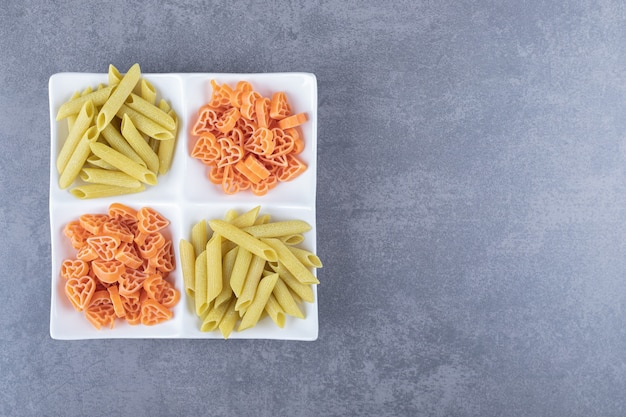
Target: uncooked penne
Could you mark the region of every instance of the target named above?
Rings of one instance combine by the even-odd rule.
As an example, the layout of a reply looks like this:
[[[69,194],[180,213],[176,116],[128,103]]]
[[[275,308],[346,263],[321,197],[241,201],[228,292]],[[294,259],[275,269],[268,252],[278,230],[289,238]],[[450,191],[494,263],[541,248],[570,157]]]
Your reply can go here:
[[[319,281],[307,267],[303,265],[293,253],[289,250],[288,246],[278,239],[274,238],[262,238],[261,241],[265,243],[273,249],[274,249],[277,254],[279,264],[283,265],[297,280],[304,284],[319,284]]]
[[[274,322],[279,328],[284,328],[286,319],[285,317],[285,313],[281,306],[278,302],[273,294],[269,297],[265,307],[265,311]]]
[[[78,186],[71,188],[70,193],[76,197],[82,199],[98,198],[122,195],[141,192],[145,190],[145,187],[142,183],[140,187],[132,188],[122,187],[104,184],[87,184]]]
[[[172,139],[164,140],[159,141],[159,145],[157,153],[159,158],[159,173],[163,175],[167,173],[171,166],[173,160],[176,144],[176,138]],[[175,127],[172,132],[175,138],[177,135],[178,123],[178,119],[176,114],[172,108],[168,113],[175,121]]]
[[[193,246],[190,242],[184,239],[181,239],[179,245],[179,255],[185,290],[186,294],[193,297],[194,296],[195,282],[195,254]]]
[[[229,222],[236,227],[241,228],[249,226],[254,225],[257,218],[260,210],[260,206],[255,206],[255,207],[240,215]]]
[[[131,159],[135,162],[141,165],[146,166],[146,164],[143,160],[123,137],[119,130],[115,128],[111,123],[105,127],[101,133],[109,145],[114,149]]]
[[[218,306],[213,305],[211,309],[207,313],[202,322],[200,329],[203,332],[209,332],[214,330],[217,328],[228,309],[230,303],[224,303]]]
[[[207,234],[207,225],[206,220],[202,219],[193,225],[191,231],[191,237],[190,241],[193,247],[196,254],[200,253],[205,250],[206,245],[208,241]]]
[[[158,172],[159,160],[158,156],[151,148],[136,128],[128,115],[124,114],[121,123],[121,133],[128,143],[144,162],[149,170],[156,174]]]
[[[223,284],[222,271],[221,236],[218,234],[214,234],[206,245],[207,279],[207,296],[206,294],[207,303],[211,302],[221,293]]]
[[[318,269],[323,267],[322,263],[319,257],[314,253],[310,251],[300,248],[292,246],[286,246],[296,257],[304,266],[314,268]]]
[[[239,247],[235,247],[229,251],[225,254],[222,260],[222,290],[217,296],[214,301],[215,308],[223,303],[228,303],[233,296],[233,292],[230,286],[230,279],[236,258]]]
[[[170,131],[176,128],[176,124],[173,118],[166,112],[160,109],[159,107],[137,95],[131,93],[124,104],[134,110],[157,123],[159,125]]]
[[[194,305],[197,316],[203,317],[210,307],[210,305],[207,301],[206,295],[207,283],[207,260],[206,251],[204,251],[198,255],[195,262],[195,280]]]
[[[117,170],[117,168],[107,163],[100,158],[92,154],[88,158],[86,162],[89,166],[109,170]]]
[[[145,79],[140,79],[140,96],[149,103],[155,106],[156,102],[157,93],[155,87],[149,81]]]
[[[249,250],[256,255],[268,261],[274,261],[279,260],[275,250],[267,244],[236,227],[222,220],[215,219],[209,221],[210,228],[221,235],[225,238]]]
[[[291,293],[288,286],[284,282],[280,276],[275,285],[273,290],[273,294],[277,301],[280,305],[284,312],[289,315],[298,318],[304,318],[304,315],[298,306]]]
[[[254,255],[251,260],[249,268],[246,275],[244,285],[240,295],[238,297],[237,303],[235,308],[241,314],[246,311],[255,296],[258,284],[262,277],[264,268],[266,263],[264,259],[258,256]]]
[[[140,79],[141,73],[139,64],[134,64],[122,78],[106,101],[102,106],[96,118],[96,124],[98,131],[102,131],[113,119],[132,91]]]
[[[270,238],[289,235],[305,233],[311,230],[311,227],[308,223],[301,220],[289,220],[285,221],[278,221],[245,227],[242,230],[258,238]]]
[[[111,94],[113,86],[107,87],[86,93],[84,92],[76,97],[74,97],[61,105],[57,113],[56,118],[57,121],[70,117],[79,113],[84,104],[88,101],[92,101],[94,106],[99,107],[104,104]]]
[[[276,272],[280,274],[281,279],[285,282],[293,292],[305,302],[314,303],[314,293],[311,285],[304,284],[298,280],[281,264],[277,262],[278,263],[269,263],[270,267]]]
[[[236,300],[234,297],[229,303],[226,312],[223,317],[218,327],[224,338],[224,339],[228,339],[228,338],[234,329],[240,317],[238,312],[235,309]]]
[[[174,133],[133,109],[124,104],[118,109],[117,116],[122,118],[124,115],[128,115],[137,129],[142,133],[152,138],[159,140],[165,140],[174,139]]]
[[[121,171],[98,168],[83,167],[79,175],[82,180],[88,183],[94,183],[111,185],[129,188],[135,188],[140,187],[141,183],[140,181]]]
[[[91,152],[90,145],[96,141],[99,136],[98,132],[94,125],[87,129],[76,146],[60,176],[59,183],[60,188],[64,189],[70,186],[78,176],[86,161]]]
[[[264,310],[268,300],[272,294],[273,289],[278,279],[278,273],[273,274],[265,277],[259,282],[257,290],[253,300],[247,309],[242,319],[238,329],[240,331],[253,327],[259,320]]]
[[[232,290],[236,297],[240,297],[244,285],[247,272],[249,268],[252,257],[252,253],[243,247],[239,247],[233,268],[231,273],[230,280],[230,285]]]
[[[83,104],[73,125],[57,157],[56,164],[59,175],[63,172],[73,153],[76,147],[85,133],[92,124],[96,109],[92,101],[89,100]]]
[[[108,78],[108,82],[110,86],[116,86],[120,82],[123,77],[121,73],[119,71],[114,65],[110,64],[108,68],[107,76]]]
[[[91,149],[94,154],[102,159],[106,162],[114,166],[118,169],[137,179],[143,183],[150,185],[156,185],[157,181],[156,174],[108,146],[100,143],[91,143]]]
[[[303,234],[293,234],[291,235],[287,235],[278,237],[278,239],[282,241],[286,245],[291,246],[296,245],[302,243],[305,239]]]

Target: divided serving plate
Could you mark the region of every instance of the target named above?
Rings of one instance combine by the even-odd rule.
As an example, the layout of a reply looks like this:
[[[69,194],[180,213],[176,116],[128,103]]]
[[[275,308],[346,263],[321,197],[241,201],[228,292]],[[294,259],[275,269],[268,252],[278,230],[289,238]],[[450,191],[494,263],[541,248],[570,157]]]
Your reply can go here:
[[[56,158],[68,131],[65,121],[56,122],[56,115],[60,106],[76,92],[108,82],[107,73],[56,73],[49,78],[49,98],[51,135],[49,204],[51,235],[51,299],[50,334],[53,339],[67,340],[111,338],[173,338],[224,339],[219,331],[200,332],[200,320],[194,312],[193,301],[185,294],[178,247],[180,239],[190,239],[192,226],[200,220],[223,219],[228,210],[234,209],[241,213],[260,205],[260,214],[269,214],[273,220],[301,219],[312,226],[300,247],[315,252],[316,248],[317,83],[315,75],[308,73],[225,74],[219,73],[184,73],[142,74],[157,90],[157,99],[164,98],[177,114],[179,125],[174,157],[169,173],[158,176],[158,184],[136,194],[81,200],[58,186]],[[63,233],[64,225],[86,213],[105,213],[112,202],[120,202],[136,209],[149,205],[170,220],[168,231],[176,255],[176,267],[172,274],[176,288],[181,292],[181,300],[173,309],[174,316],[170,321],[154,326],[130,325],[118,319],[113,329],[96,330],[81,313],[75,310],[65,295],[60,270],[62,260],[75,257],[76,251]],[[306,146],[299,157],[308,167],[306,171],[290,182],[282,182],[263,196],[256,196],[249,191],[228,195],[206,178],[207,167],[191,157],[190,152],[194,139],[189,135],[190,127],[196,120],[198,109],[209,101],[212,92],[210,80],[234,87],[239,80],[249,81],[255,90],[266,97],[277,91],[285,92],[294,113],[305,112],[309,120],[301,126]],[[279,328],[267,315],[254,327],[241,332],[233,331],[228,339],[274,339],[310,341],[318,339],[317,291],[314,285],[315,302],[300,304],[306,319],[299,319],[287,316],[284,328]]]

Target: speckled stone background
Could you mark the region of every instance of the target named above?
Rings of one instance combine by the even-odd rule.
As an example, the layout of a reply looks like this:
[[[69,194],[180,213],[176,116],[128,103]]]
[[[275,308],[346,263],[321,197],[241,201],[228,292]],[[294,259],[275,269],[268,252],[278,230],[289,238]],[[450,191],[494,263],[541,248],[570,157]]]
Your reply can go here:
[[[614,0],[530,1],[326,1],[212,2],[147,0],[122,2],[25,0],[5,3],[0,9],[0,403],[1,416],[625,416],[626,407],[626,2]],[[67,71],[104,72],[110,62],[124,69],[139,61],[144,72],[251,72],[306,71],[317,75],[319,92],[318,205],[318,251],[325,265],[319,274],[319,340],[312,342],[165,340],[54,341],[49,337],[50,245],[48,218],[49,127],[47,82],[52,73]]]

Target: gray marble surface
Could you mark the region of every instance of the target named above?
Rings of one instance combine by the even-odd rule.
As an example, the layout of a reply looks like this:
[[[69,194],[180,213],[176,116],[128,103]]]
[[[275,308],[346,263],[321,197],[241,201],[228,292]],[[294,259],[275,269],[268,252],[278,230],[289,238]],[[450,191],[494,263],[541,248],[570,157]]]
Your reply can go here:
[[[273,416],[626,416],[626,5],[620,0],[528,1],[481,1],[211,2],[153,0],[125,2],[29,0],[5,3],[0,10],[0,230],[0,416],[216,415]],[[48,78],[57,71],[103,72],[110,62],[124,69],[139,61],[144,72],[251,72],[306,71],[317,75],[319,92],[317,219],[318,252],[325,264],[319,275],[319,338],[316,342],[165,340],[54,341],[49,336],[50,283]]]

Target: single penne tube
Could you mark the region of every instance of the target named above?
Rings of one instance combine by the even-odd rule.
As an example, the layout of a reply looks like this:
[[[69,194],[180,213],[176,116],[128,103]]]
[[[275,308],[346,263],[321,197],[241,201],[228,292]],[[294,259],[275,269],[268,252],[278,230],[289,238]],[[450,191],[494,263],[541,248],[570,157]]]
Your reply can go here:
[[[210,305],[207,301],[206,293],[207,287],[207,256],[206,251],[204,251],[198,255],[195,262],[195,269],[194,276],[195,280],[194,291],[194,303],[195,311],[198,316],[203,317],[209,309]]]
[[[230,278],[236,257],[238,249],[238,247],[235,247],[224,255],[222,259],[222,289],[214,301],[214,305],[215,307],[228,302],[233,296],[233,292],[230,286]]]
[[[175,111],[171,110],[167,113],[175,120],[176,126],[172,132],[174,136],[174,139],[165,140],[159,141],[159,147],[157,152],[159,157],[159,173],[163,175],[167,173],[171,166],[173,160],[176,144],[176,132],[178,128],[178,120]]]
[[[144,100],[153,105],[156,105],[156,99],[157,93],[155,87],[149,81],[144,78],[140,79],[140,95]]]
[[[166,112],[160,109],[159,107],[137,95],[131,93],[125,103],[127,106],[157,123],[168,130],[173,130],[176,126],[174,119]]]
[[[229,282],[232,290],[236,297],[240,296],[244,286],[246,275],[248,270],[253,256],[251,252],[244,248],[238,247],[237,255],[234,263]]]
[[[128,143],[146,164],[147,168],[154,173],[158,172],[159,159],[158,156],[151,148],[136,128],[128,115],[124,114],[122,119],[121,126],[121,133]]]
[[[160,141],[153,138],[151,138],[144,134],[142,134],[142,137],[144,137],[144,139],[148,144],[153,152],[157,155],[158,151]]]
[[[141,186],[141,182],[125,173],[120,171],[114,171],[98,168],[91,168],[83,167],[79,175],[82,180],[88,183],[95,183],[111,185],[129,188],[136,188]]]
[[[79,113],[81,109],[86,102],[91,101],[95,107],[99,107],[104,104],[111,94],[113,87],[112,86],[84,93],[72,98],[68,101],[62,104],[59,109],[56,116],[57,121],[70,117]]]
[[[260,280],[256,293],[253,299],[242,318],[241,322],[238,329],[240,331],[247,329],[256,325],[265,309],[268,300],[272,294],[273,289],[279,277],[277,273],[267,276]]]
[[[289,288],[281,278],[279,278],[276,283],[273,290],[273,294],[285,313],[291,316],[298,318],[304,318],[304,315],[298,306],[296,302],[293,297]]]
[[[229,339],[228,338],[234,329],[240,317],[238,312],[235,310],[236,298],[232,298],[227,307],[226,312],[218,326],[221,333],[224,339]]]
[[[203,332],[209,332],[217,329],[224,316],[228,309],[230,303],[226,302],[218,306],[214,305],[212,307],[207,313],[202,322],[200,329]]]
[[[179,255],[185,291],[187,295],[194,297],[195,281],[195,254],[193,246],[190,242],[182,238],[179,243]]]
[[[162,110],[169,113],[172,110],[171,107],[167,101],[163,99],[161,99],[158,104],[158,107]]]
[[[260,205],[253,208],[229,221],[232,225],[241,228],[253,225],[257,218],[260,210]]]
[[[119,130],[114,127],[113,124],[110,124],[105,127],[101,133],[101,135],[111,147],[121,153],[135,162],[141,165],[146,166],[145,162],[137,153],[126,140],[122,135]]]
[[[319,269],[323,266],[320,258],[314,253],[310,251],[296,247],[290,246],[286,246],[296,257],[304,266]]]
[[[141,75],[139,64],[134,64],[115,87],[113,91],[107,100],[102,106],[96,118],[96,124],[98,131],[102,131],[113,119],[132,91],[139,80]]]
[[[194,249],[195,253],[200,253],[205,250],[208,241],[207,234],[207,225],[206,220],[202,219],[194,224],[192,227],[190,241]]]
[[[292,296],[294,300],[297,304],[301,304],[303,302],[302,298],[298,295],[292,290],[290,288],[290,293]]]
[[[164,175],[168,172],[171,166],[173,159],[176,142],[175,139],[166,140],[158,141],[158,145],[157,154],[159,162],[159,174]]]
[[[93,119],[95,115],[96,110],[93,102],[90,100],[83,104],[73,125],[57,157],[56,164],[57,169],[60,175],[63,172],[73,153],[76,147],[85,133],[92,124]]]
[[[314,293],[312,288],[310,284],[303,284],[292,275],[282,264],[276,263],[270,263],[270,267],[276,272],[279,273],[280,278],[284,281],[294,294],[301,298],[304,302],[314,303]]]
[[[278,221],[245,227],[242,230],[258,238],[270,238],[288,235],[304,233],[310,231],[311,227],[307,222],[300,220],[289,220],[285,221]]]
[[[279,264],[284,266],[297,280],[304,284],[319,284],[319,281],[311,271],[304,265],[298,259],[289,249],[288,246],[278,239],[274,238],[262,238],[261,240],[273,249],[274,249],[277,254]]]
[[[142,133],[152,138],[159,140],[165,140],[174,139],[174,135],[171,131],[155,122],[142,114],[124,104],[119,109],[116,115],[121,118],[126,114],[130,117],[137,129]]]
[[[226,213],[224,217],[224,221],[232,224],[237,218],[239,216],[237,211],[233,209],[229,209]],[[223,256],[228,252],[238,246],[234,242],[224,239],[222,241],[222,252]]]
[[[82,199],[98,198],[123,195],[128,194],[141,192],[145,190],[145,187],[142,183],[140,187],[135,188],[131,188],[102,184],[86,184],[84,185],[77,186],[70,189],[70,193],[76,197]]]
[[[246,249],[258,256],[268,261],[276,261],[278,258],[276,251],[266,243],[254,237],[229,223],[222,220],[215,219],[208,222],[211,229],[225,238]]]
[[[265,311],[275,324],[280,328],[284,328],[285,323],[286,319],[285,317],[285,313],[281,306],[278,302],[273,294],[269,297],[265,307]]]
[[[268,214],[263,214],[265,215],[259,215],[254,224],[257,225],[265,224],[270,222],[271,218],[272,217]]]
[[[258,256],[253,256],[248,270],[246,274],[244,285],[240,295],[237,300],[236,309],[242,315],[250,305],[256,293],[258,284],[262,277],[266,261],[262,258]]]
[[[74,123],[77,117],[77,113],[66,117],[68,132],[72,129]],[[70,99],[70,101],[81,96],[81,93],[77,92],[75,92]],[[57,120],[59,120],[58,117]]]
[[[108,146],[100,143],[91,143],[91,151],[106,162],[114,166],[119,170],[122,171],[144,183],[150,185],[157,185],[157,179],[156,174],[115,150]]]
[[[110,86],[114,86],[118,84],[120,84],[119,83],[123,77],[121,73],[119,71],[114,65],[110,64],[108,68],[107,76],[108,78],[108,83]]]
[[[278,239],[282,241],[286,245],[291,246],[296,245],[302,243],[305,239],[303,234],[290,234],[292,235],[287,235],[278,237]]]
[[[236,209],[229,209],[226,213],[224,217],[224,220],[228,222],[231,222],[236,219],[239,215]]]
[[[221,236],[218,234],[214,234],[209,240],[206,245],[207,277],[207,303],[211,302],[216,299],[222,290],[223,282],[222,274],[223,270],[221,247]]]
[[[85,132],[81,138],[59,178],[59,186],[63,189],[68,188],[78,176],[86,161],[91,152],[90,144],[96,141],[99,135],[94,125]]]
[[[115,167],[107,163],[100,158],[92,154],[87,158],[87,159],[86,163],[93,167],[95,167],[110,170],[118,170]]]

